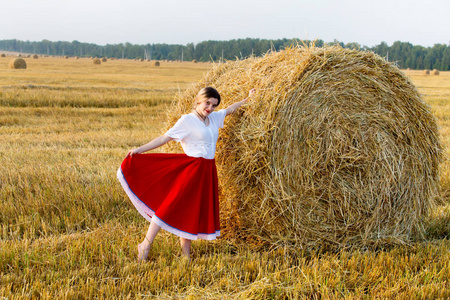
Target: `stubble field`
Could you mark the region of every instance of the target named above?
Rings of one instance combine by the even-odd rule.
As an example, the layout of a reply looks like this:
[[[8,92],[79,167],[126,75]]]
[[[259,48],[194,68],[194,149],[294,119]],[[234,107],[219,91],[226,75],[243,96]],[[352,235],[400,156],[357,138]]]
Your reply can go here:
[[[237,241],[221,239],[212,242],[198,241],[193,243],[192,263],[182,260],[177,237],[161,231],[153,245],[149,262],[138,264],[136,247],[143,237],[148,225],[131,204],[116,178],[116,171],[128,150],[146,143],[163,132],[166,111],[171,109],[172,96],[200,78],[212,65],[207,63],[167,62],[156,68],[151,63],[126,60],[110,60],[100,65],[93,65],[91,59],[53,58],[27,59],[27,70],[7,69],[12,56],[0,59],[0,299],[140,299],[145,298],[168,299],[283,299],[287,298],[302,299],[445,299],[450,297],[450,164],[447,159],[442,168],[442,205],[435,209],[429,219],[427,240],[389,249],[331,252],[256,248]],[[450,144],[450,73],[442,71],[440,76],[422,75],[422,71],[407,71],[438,119],[447,158]]]

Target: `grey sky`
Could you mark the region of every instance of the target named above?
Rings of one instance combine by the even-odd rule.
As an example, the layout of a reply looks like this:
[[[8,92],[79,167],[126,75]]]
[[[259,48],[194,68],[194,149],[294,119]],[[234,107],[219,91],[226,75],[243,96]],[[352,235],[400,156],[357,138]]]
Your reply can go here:
[[[377,45],[384,41],[390,45],[397,40],[425,46],[432,46],[437,43],[450,43],[450,0],[376,0],[372,1],[360,0],[296,0],[261,0],[257,1],[235,0],[60,0],[0,0],[0,39],[15,39],[35,41],[46,39],[53,41],[71,41],[76,40],[104,45],[128,42],[135,44],[160,43],[177,44],[196,43],[207,40],[226,40],[244,38],[278,39],[282,38],[321,39],[328,43],[336,39],[345,43],[354,42],[369,46]]]

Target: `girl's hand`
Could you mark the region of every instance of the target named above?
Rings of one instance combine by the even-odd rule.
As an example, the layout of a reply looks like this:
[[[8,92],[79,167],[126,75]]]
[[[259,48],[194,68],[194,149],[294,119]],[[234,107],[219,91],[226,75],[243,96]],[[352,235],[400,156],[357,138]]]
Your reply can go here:
[[[254,88],[250,90],[248,96],[248,98],[251,98],[254,94],[256,91],[256,89]]]
[[[137,147],[136,149],[133,149],[129,151],[126,157],[126,158],[131,157],[135,154],[140,154],[140,150],[139,152]]]
[[[252,98],[254,94],[256,91],[256,89],[254,88],[250,90],[247,98],[243,100],[243,103],[245,103]]]

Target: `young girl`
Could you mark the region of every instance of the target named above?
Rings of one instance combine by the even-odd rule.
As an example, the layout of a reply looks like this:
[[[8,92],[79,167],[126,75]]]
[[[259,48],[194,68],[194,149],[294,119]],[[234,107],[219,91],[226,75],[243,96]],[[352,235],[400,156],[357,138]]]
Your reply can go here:
[[[152,243],[160,228],[164,229],[180,237],[183,254],[189,259],[191,240],[199,239],[212,240],[220,235],[217,173],[214,158],[219,128],[223,128],[225,117],[233,113],[255,93],[255,89],[249,90],[249,97],[224,109],[214,113],[215,108],[220,104],[220,95],[213,87],[205,87],[197,94],[193,111],[189,114],[182,116],[171,129],[163,135],[140,147],[129,151],[117,173],[119,179],[127,194],[141,215],[151,222],[144,240],[138,246],[138,261],[146,260]],[[185,154],[168,154],[160,153],[140,154],[159,147],[173,140],[180,142]]]

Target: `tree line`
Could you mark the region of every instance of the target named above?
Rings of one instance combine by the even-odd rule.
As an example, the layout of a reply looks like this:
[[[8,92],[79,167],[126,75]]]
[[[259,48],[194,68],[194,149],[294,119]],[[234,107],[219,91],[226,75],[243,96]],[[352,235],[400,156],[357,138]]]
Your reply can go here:
[[[292,46],[313,43],[309,41],[303,41],[299,39],[281,39],[273,40],[248,38],[225,41],[204,41],[196,44],[190,43],[186,45],[168,44],[150,44],[140,45],[127,43],[100,45],[89,43],[60,41],[54,42],[47,40],[38,41],[0,40],[0,50],[27,53],[46,55],[92,57],[109,57],[133,59],[173,60],[190,61],[194,60],[201,61],[218,61],[233,60],[237,58],[242,59],[252,55],[259,56],[271,50],[276,51]],[[432,47],[425,47],[407,42],[396,41],[390,46],[384,42],[372,47],[362,46],[357,43],[346,43],[335,41],[326,45],[339,45],[344,48],[348,48],[372,51],[392,62],[397,63],[400,68],[423,69],[437,69],[443,71],[450,71],[450,46],[443,44],[436,44]],[[326,42],[317,39],[315,45],[322,48]]]

